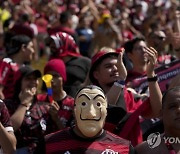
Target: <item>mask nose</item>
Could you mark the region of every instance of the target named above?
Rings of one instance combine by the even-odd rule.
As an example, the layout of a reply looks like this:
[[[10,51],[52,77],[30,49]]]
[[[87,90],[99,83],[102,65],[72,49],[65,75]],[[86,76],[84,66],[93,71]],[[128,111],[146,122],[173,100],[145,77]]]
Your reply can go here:
[[[87,117],[88,119],[92,119],[96,117],[96,111],[92,103],[89,108],[89,111]]]

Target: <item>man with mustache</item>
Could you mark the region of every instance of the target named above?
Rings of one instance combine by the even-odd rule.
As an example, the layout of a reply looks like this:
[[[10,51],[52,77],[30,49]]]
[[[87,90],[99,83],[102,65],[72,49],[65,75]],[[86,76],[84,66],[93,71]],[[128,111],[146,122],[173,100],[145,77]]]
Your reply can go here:
[[[75,98],[75,103],[74,114],[76,122],[75,126],[71,128],[51,134],[46,136],[45,141],[46,139],[46,153],[52,153],[65,154],[63,153],[72,154],[96,154],[112,152],[115,153],[134,153],[134,150],[129,141],[121,138],[109,132],[104,130],[103,128],[107,114],[107,99],[102,89],[94,85],[90,85],[83,88],[79,90]]]

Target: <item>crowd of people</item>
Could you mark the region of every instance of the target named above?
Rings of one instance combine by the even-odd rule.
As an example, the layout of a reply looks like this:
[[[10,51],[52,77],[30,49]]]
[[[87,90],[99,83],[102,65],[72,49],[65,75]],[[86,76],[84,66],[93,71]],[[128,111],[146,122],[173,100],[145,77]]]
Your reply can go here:
[[[117,153],[132,154],[161,153],[165,154],[172,153],[180,153],[180,97],[180,2],[176,0],[59,0],[5,0],[0,2],[0,153],[32,154],[41,153],[84,154]],[[52,78],[48,82],[43,79],[47,74]],[[169,138],[177,139],[176,142],[170,142]],[[43,65],[39,62],[44,60]]]

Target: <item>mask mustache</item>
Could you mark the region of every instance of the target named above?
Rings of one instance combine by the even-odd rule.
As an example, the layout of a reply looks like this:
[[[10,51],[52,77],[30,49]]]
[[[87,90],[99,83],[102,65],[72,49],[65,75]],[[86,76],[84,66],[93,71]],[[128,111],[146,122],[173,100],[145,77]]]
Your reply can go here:
[[[83,119],[81,113],[80,115],[80,119],[83,121],[89,120],[94,121],[100,121],[101,119],[101,108],[100,111],[100,117],[97,119]],[[82,110],[81,108],[81,112],[82,114]]]

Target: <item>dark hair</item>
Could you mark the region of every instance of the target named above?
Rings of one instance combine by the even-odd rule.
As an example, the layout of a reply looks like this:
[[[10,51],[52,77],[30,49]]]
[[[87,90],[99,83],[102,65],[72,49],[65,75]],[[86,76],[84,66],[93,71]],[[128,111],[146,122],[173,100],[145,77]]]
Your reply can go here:
[[[132,51],[134,47],[134,46],[137,42],[144,41],[145,41],[145,38],[143,37],[137,37],[133,39],[129,41],[128,41],[124,44],[124,48],[126,53],[132,53]]]
[[[22,22],[29,22],[29,15],[27,13],[23,13],[25,14],[22,14],[20,18],[21,18]]]
[[[64,11],[66,12],[61,13],[60,18],[60,20],[59,20],[61,24],[63,24],[67,23],[68,19],[73,15],[68,11]]]
[[[107,54],[105,55],[101,58],[98,60],[96,64],[94,64],[94,68],[95,67],[93,72],[98,69],[99,65],[107,58],[116,58],[119,56],[115,54]],[[93,84],[98,85],[96,86],[100,86],[97,80],[94,78]]]
[[[171,88],[164,92],[166,93],[163,94],[162,101],[162,107],[164,107],[166,100],[166,98],[169,93],[169,92],[176,91],[180,91],[180,86],[176,86],[176,87]]]
[[[19,52],[22,46],[22,45],[26,45],[27,46],[31,40],[31,38],[25,35],[16,35],[12,37],[10,41],[10,45],[8,51],[7,52],[8,56],[15,54]]]
[[[26,77],[30,75],[32,75],[36,77],[36,78],[40,78],[41,76],[41,72],[38,70],[33,69],[32,67],[27,65],[23,65],[23,67],[22,65],[16,73],[17,80],[15,81],[14,90],[14,98],[15,100],[19,100],[19,93],[21,92],[22,80]]]
[[[104,92],[99,86],[93,85],[86,85],[88,86],[82,87],[77,91],[77,92],[74,98],[76,99],[77,96],[80,92],[81,91],[84,89],[92,89],[90,90],[96,89],[100,90],[105,96],[106,97],[105,93]]]

